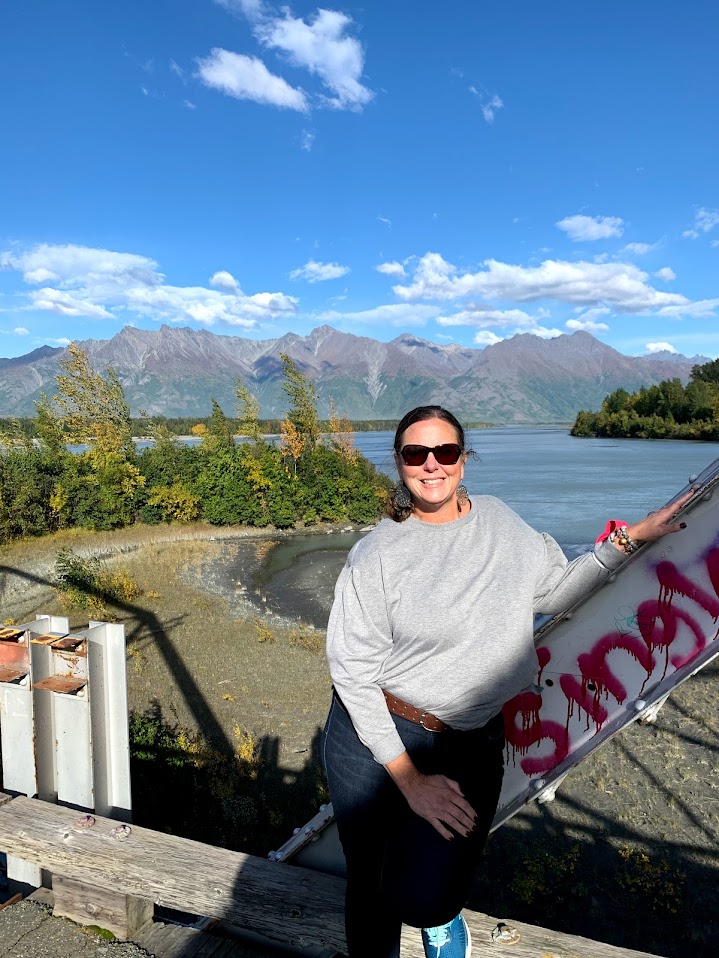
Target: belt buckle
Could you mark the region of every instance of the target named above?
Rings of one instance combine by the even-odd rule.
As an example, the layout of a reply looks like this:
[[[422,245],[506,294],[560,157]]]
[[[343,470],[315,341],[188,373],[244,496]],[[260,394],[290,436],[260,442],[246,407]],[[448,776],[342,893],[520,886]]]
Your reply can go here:
[[[419,723],[422,728],[433,733],[438,733],[439,730],[428,727],[424,723],[425,716],[430,714],[423,710],[419,718]]]

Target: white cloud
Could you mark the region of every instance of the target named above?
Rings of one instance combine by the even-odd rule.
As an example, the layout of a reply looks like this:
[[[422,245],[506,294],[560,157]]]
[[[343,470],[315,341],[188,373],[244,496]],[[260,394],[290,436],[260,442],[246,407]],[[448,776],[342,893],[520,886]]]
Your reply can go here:
[[[480,296],[486,299],[525,302],[549,299],[574,305],[611,307],[614,311],[636,313],[672,306],[683,309],[690,307],[690,301],[683,295],[656,290],[647,283],[648,275],[633,264],[576,262],[548,260],[535,267],[526,267],[508,264],[491,259],[482,264],[484,268],[475,273],[463,273],[437,253],[427,253],[419,260],[411,285],[394,285],[393,290],[402,300],[451,300],[469,296]]]
[[[364,51],[360,42],[350,34],[354,24],[352,18],[341,12],[321,8],[311,17],[306,20],[294,17],[288,6],[283,6],[280,13],[271,5],[258,0],[215,0],[222,6],[247,18],[250,22],[254,35],[265,48],[282,52],[292,66],[302,68],[318,78],[331,95],[319,95],[319,105],[335,109],[360,110],[374,98],[374,93],[361,82],[364,66]]]
[[[55,273],[48,269],[41,267],[29,270],[25,273],[24,278],[28,283],[38,284],[52,282],[59,278]]]
[[[392,226],[392,221],[389,219],[385,217],[377,215],[377,220],[385,225],[389,228],[393,227]]]
[[[678,352],[672,344],[665,342],[657,342],[655,343],[647,343],[646,348],[649,354],[665,351],[676,354]]]
[[[29,335],[29,330],[24,327],[15,327],[13,331],[15,335],[16,334],[22,336]]]
[[[672,318],[712,318],[716,315],[716,311],[719,306],[719,298],[715,298],[693,302],[686,301],[683,303],[676,304],[663,307],[657,311],[657,315]]]
[[[260,59],[231,52],[221,48],[214,48],[208,57],[197,60],[199,77],[204,84],[236,98],[304,112],[309,108],[303,91],[293,88],[284,79],[271,73]]]
[[[49,338],[44,340],[45,343],[49,345],[51,344],[65,347],[69,345],[73,341],[67,338],[64,337],[60,338]]]
[[[156,272],[158,263],[145,256],[74,245],[60,245],[40,244],[30,250],[19,253],[12,251],[0,252],[0,268],[22,271],[24,280],[31,285],[54,280],[66,289],[84,283],[98,284],[115,283],[123,286],[134,282],[145,283],[162,282],[162,276]]]
[[[496,110],[504,108],[504,104],[500,97],[494,94],[489,100],[481,106],[483,117],[487,123],[491,124],[494,119]]]
[[[307,130],[303,130],[300,139],[300,148],[305,151],[310,152],[314,143],[316,137],[315,133]]]
[[[527,333],[537,336],[544,339],[552,339],[563,334],[561,330],[554,328],[550,329],[545,327],[538,326],[527,329]]]
[[[574,241],[588,241],[621,236],[623,232],[623,221],[620,217],[589,216],[579,214],[566,217],[555,224],[559,229],[564,231]]]
[[[236,292],[240,290],[240,286],[238,282],[232,274],[224,270],[215,272],[209,281],[211,286],[230,292]]]
[[[581,307],[576,310],[578,314],[576,318],[568,320],[564,326],[571,331],[576,331],[581,330],[592,333],[604,332],[609,330],[609,326],[605,323],[601,321],[601,318],[611,313],[610,309],[606,307],[596,307],[584,310]]]
[[[438,324],[442,326],[473,326],[482,328],[495,327],[532,327],[536,325],[537,317],[531,315],[522,310],[516,309],[505,310],[493,309],[483,304],[475,305],[454,314],[442,316],[437,319]]]
[[[374,98],[374,93],[360,82],[364,67],[364,54],[359,40],[347,34],[354,21],[344,13],[320,8],[314,16],[307,21],[293,16],[285,6],[282,16],[261,16],[255,20],[255,34],[267,48],[283,51],[292,65],[307,69],[311,74],[316,75],[331,92],[333,96],[323,98],[326,105],[339,109],[360,109]]]
[[[345,275],[350,272],[350,268],[336,263],[323,263],[313,260],[309,260],[305,265],[292,271],[289,275],[292,280],[303,279],[310,283],[313,283],[335,279]]]
[[[195,104],[191,101],[187,99],[184,99],[183,102],[186,108],[192,111],[196,110],[197,108],[196,104]]]
[[[570,319],[565,323],[565,327],[571,331],[585,331],[591,333],[609,331],[609,325],[589,319]]]
[[[393,304],[379,306],[368,310],[352,312],[326,311],[313,318],[323,322],[334,322],[345,321],[363,323],[386,323],[394,326],[425,325],[427,321],[436,318],[440,311],[438,307],[426,305]]]
[[[93,302],[88,298],[79,298],[65,291],[46,287],[30,293],[30,298],[34,308],[55,313],[62,316],[73,317],[85,316],[92,318],[113,318],[111,313],[101,305]]]
[[[481,330],[476,333],[473,339],[473,342],[478,345],[491,345],[503,341],[503,337],[500,337],[488,330]]]
[[[645,243],[633,242],[634,243],[629,243],[620,250],[617,255],[620,256],[625,253],[637,255],[645,255],[656,248],[656,244],[653,245]]]
[[[655,272],[654,275],[657,278],[664,281],[672,281],[676,279],[676,275],[674,271],[669,267],[663,267]]]
[[[43,271],[53,273],[55,286],[28,291],[29,307],[67,316],[87,316],[93,318],[115,318],[119,312],[128,311],[151,319],[175,323],[193,321],[209,325],[220,321],[232,326],[255,328],[262,322],[297,311],[297,298],[281,293],[262,292],[251,295],[244,294],[229,273],[222,271],[214,274],[213,281],[222,288],[168,286],[153,259],[139,255],[72,245],[56,246],[43,244],[21,253],[16,250],[0,253],[0,268],[21,272],[30,285]]]
[[[688,229],[682,233],[682,237],[687,238],[696,239],[703,233],[708,233],[719,225],[719,209],[700,208],[695,214],[695,220],[693,228]]]
[[[396,261],[391,261],[380,264],[375,268],[381,274],[403,278],[407,275],[404,266],[400,263]]]
[[[495,94],[489,94],[485,89],[470,85],[468,89],[475,96],[480,100],[480,106],[484,120],[489,124],[493,123],[496,111],[503,108],[504,104],[501,98]]]

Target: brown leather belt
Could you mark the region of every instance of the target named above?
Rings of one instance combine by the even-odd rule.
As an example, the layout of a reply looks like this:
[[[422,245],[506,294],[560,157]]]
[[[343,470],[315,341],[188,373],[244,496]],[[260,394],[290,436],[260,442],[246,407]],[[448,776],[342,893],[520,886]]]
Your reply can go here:
[[[419,709],[400,699],[383,689],[383,692],[389,711],[394,714],[421,726],[426,729],[433,732],[442,732],[451,729],[448,725],[432,714]]]

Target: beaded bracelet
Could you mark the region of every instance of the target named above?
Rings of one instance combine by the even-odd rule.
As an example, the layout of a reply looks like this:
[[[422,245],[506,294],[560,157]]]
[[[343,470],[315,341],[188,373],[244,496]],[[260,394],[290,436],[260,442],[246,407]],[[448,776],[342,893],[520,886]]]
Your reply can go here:
[[[619,527],[612,531],[608,536],[609,541],[623,549],[627,555],[630,555],[639,549],[639,544],[629,537],[625,527]]]

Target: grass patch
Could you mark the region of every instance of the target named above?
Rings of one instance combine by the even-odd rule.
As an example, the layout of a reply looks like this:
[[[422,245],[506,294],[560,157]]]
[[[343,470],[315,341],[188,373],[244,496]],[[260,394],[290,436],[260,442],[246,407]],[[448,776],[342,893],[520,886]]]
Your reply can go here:
[[[139,597],[141,591],[135,580],[123,569],[109,570],[100,558],[94,557],[83,558],[69,549],[62,549],[56,556],[54,584],[62,607],[66,612],[85,612],[91,619],[111,621],[115,618],[108,610],[107,605],[129,602]]]

